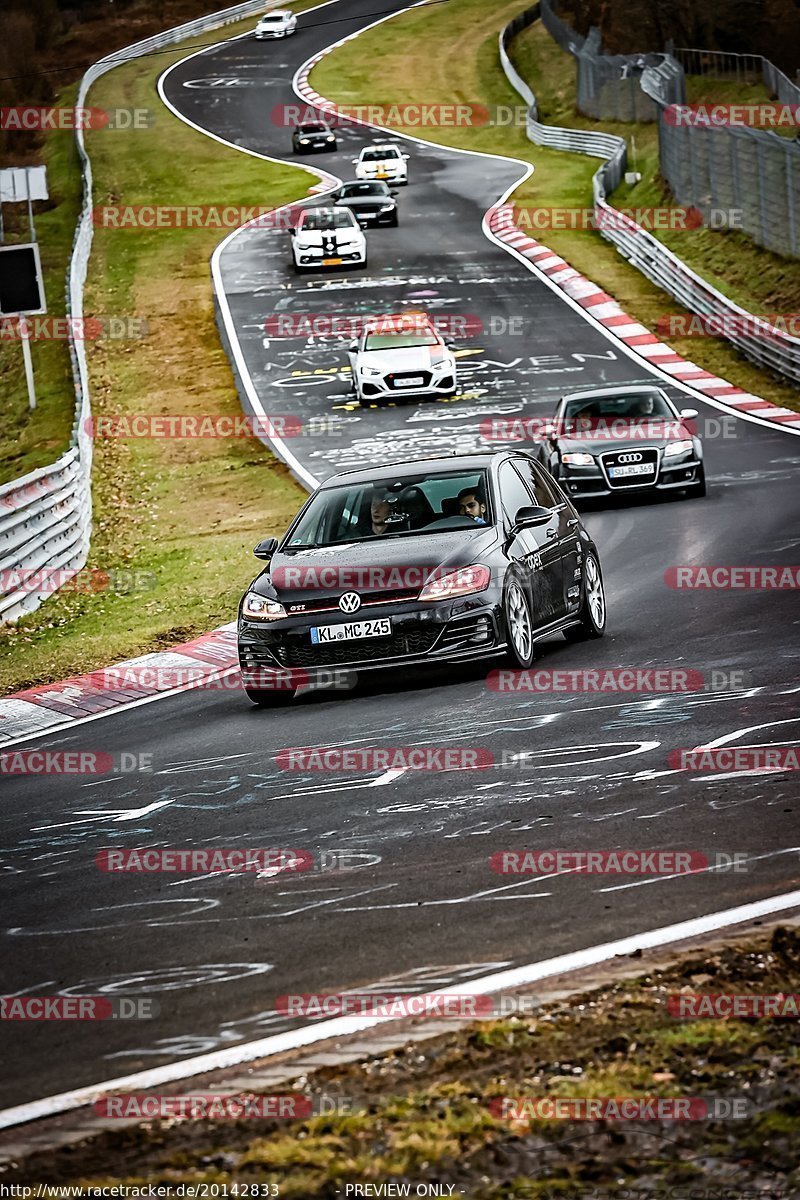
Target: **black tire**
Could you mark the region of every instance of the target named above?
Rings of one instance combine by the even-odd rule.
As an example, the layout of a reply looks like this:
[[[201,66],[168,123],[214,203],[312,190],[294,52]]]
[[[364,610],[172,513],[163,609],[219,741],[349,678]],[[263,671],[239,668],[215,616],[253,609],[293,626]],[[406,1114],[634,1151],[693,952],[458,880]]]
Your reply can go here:
[[[249,700],[258,707],[280,707],[286,705],[292,701],[296,695],[296,689],[272,690],[253,689],[245,687],[244,690]]]
[[[363,408],[370,408],[370,400],[364,397],[360,396],[358,398],[359,406]]]
[[[685,498],[702,498],[706,496],[707,492],[704,468],[701,463],[698,472],[698,478],[697,482],[686,489],[685,494]]]
[[[524,588],[516,578],[512,578],[506,587],[503,598],[503,612],[506,631],[509,658],[513,665],[526,669],[531,666],[535,658],[534,623],[530,604]]]
[[[577,642],[604,637],[607,612],[602,574],[597,560],[593,552],[588,552],[585,558],[583,576],[583,591],[578,615],[580,623],[565,630],[564,635],[568,642]],[[592,601],[588,588],[599,599]]]
[[[394,227],[394,228],[398,227],[399,223],[399,219],[397,213],[395,213],[392,218],[388,223],[389,227]]]

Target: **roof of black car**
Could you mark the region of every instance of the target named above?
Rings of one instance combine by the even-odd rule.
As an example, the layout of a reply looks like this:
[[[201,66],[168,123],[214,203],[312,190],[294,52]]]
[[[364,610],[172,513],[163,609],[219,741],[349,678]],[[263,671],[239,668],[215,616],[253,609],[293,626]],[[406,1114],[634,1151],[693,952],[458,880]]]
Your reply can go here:
[[[419,471],[420,469],[434,471],[452,471],[485,469],[500,455],[512,452],[507,448],[503,448],[433,457],[404,459],[370,467],[353,469],[339,472],[325,481],[323,487],[336,485],[343,478],[352,483],[371,482],[391,477],[403,471]],[[517,449],[512,453],[521,453]]]

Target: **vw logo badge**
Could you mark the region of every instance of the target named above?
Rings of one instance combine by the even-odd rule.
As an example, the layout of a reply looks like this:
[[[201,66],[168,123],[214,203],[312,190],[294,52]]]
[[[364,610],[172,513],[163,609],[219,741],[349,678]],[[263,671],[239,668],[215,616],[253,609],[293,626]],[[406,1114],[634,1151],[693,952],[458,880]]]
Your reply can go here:
[[[633,453],[627,453],[619,455],[618,460],[619,464],[628,463],[634,463],[642,461],[642,454],[638,452]]]
[[[340,598],[338,604],[339,608],[345,613],[350,614],[355,613],[361,607],[361,598],[356,592],[346,592]]]

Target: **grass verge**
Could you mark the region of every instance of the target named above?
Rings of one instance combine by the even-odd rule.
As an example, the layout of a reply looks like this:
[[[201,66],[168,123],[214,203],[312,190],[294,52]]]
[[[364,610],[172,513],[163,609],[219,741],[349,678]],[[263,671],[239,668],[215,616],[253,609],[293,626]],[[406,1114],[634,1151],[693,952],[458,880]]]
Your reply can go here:
[[[16,625],[0,627],[0,678],[3,692],[62,678],[192,637],[234,617],[239,595],[255,572],[251,551],[257,539],[282,531],[306,494],[283,466],[254,438],[97,440],[93,472],[95,519],[89,568],[134,568],[141,585],[135,589],[58,595]],[[214,322],[208,258],[221,237],[219,230],[120,230],[96,228],[86,296],[86,311],[145,318],[150,334],[138,340],[101,340],[87,344],[93,414],[233,414],[242,411]],[[187,41],[174,53],[121,66],[99,81],[89,96],[90,105],[150,107],[157,117],[149,129],[116,133],[96,131],[86,137],[95,177],[94,204],[278,205],[304,195],[313,179],[299,168],[258,161],[196,133],[164,109],[154,91],[157,75],[196,44]],[[250,19],[219,34],[226,37],[251,27]]]
[[[446,5],[411,11],[339,48],[313,69],[312,84],[321,94],[341,104],[465,103],[516,106],[521,103],[500,69],[497,45],[499,28],[520,11],[519,0],[452,0]],[[743,235],[699,230],[675,237],[674,249],[718,288],[754,312],[795,312],[800,306],[800,274],[795,263],[756,247]],[[440,144],[517,157],[535,164],[535,173],[513,197],[519,205],[583,210],[591,203],[591,179],[598,160],[532,146],[523,128],[474,126],[440,129],[401,127],[403,131]],[[655,332],[657,319],[686,311],[629,264],[597,233],[590,230],[562,231],[546,230],[540,239],[619,301],[625,310]],[[574,114],[575,72],[573,59],[559,49],[539,23],[516,39],[513,47],[516,64],[538,95],[543,122],[568,126],[597,128],[596,124]],[[689,337],[665,339],[681,354],[735,384],[786,407],[800,409],[797,390],[752,365],[721,339]],[[632,191],[621,188],[611,197],[616,207],[672,204],[654,180],[658,172],[655,126],[605,123],[602,128],[636,139],[636,165],[644,180]]]
[[[622,981],[545,1005],[531,1016],[478,1023],[367,1062],[325,1068],[299,1081],[304,1095],[339,1100],[340,1112],[292,1122],[240,1120],[152,1122],[98,1137],[64,1151],[37,1155],[6,1175],[6,1182],[165,1187],[169,1196],[177,1185],[265,1185],[285,1200],[354,1195],[347,1184],[409,1186],[410,1192],[371,1190],[360,1195],[447,1194],[414,1190],[423,1184],[451,1184],[453,1195],[483,1200],[667,1195],[669,1186],[693,1196],[793,1196],[800,1185],[800,1026],[796,1019],[677,1019],[669,1014],[669,994],[794,994],[800,990],[800,935],[780,926],[770,934],[734,941],[714,950],[696,949],[668,967],[644,970]],[[744,1100],[737,1119],[659,1120],[556,1120],[537,1117],[509,1120],[492,1107],[505,1098],[656,1097]]]

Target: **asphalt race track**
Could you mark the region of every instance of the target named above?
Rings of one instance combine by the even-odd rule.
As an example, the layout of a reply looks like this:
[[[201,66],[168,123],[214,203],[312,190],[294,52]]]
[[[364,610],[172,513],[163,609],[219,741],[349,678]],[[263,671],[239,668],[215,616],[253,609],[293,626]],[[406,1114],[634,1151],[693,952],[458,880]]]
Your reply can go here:
[[[488,688],[485,665],[371,681],[352,691],[311,693],[285,711],[257,711],[236,691],[188,692],[36,740],[38,747],[152,754],[152,770],[70,782],[56,777],[6,779],[2,789],[3,953],[6,993],[153,996],[162,1011],[151,1021],[23,1023],[3,1040],[5,1106],[265,1036],[291,1024],[274,1010],[276,996],[398,983],[398,990],[427,990],[791,891],[798,886],[797,792],[790,774],[677,772],[667,762],[671,749],[712,744],[780,744],[797,741],[797,609],[792,591],[679,591],[664,582],[667,569],[680,564],[788,565],[798,562],[798,443],[791,433],[736,418],[729,438],[706,438],[708,497],[599,508],[586,515],[601,552],[610,608],[609,631],[604,641],[570,646],[560,638],[542,646],[541,669],[660,667],[703,671],[708,690],[685,695],[506,694]],[[245,360],[266,412],[327,420],[324,433],[294,438],[291,448],[305,470],[320,479],[346,465],[479,443],[479,422],[494,415],[548,415],[563,390],[647,378],[648,373],[481,230],[482,215],[523,173],[519,164],[410,144],[410,186],[400,192],[400,228],[368,231],[369,265],[366,272],[296,278],[289,268],[288,235],[257,228],[231,238],[219,263]],[[209,132],[270,157],[290,158],[290,131],[271,122],[275,106],[297,102],[290,83],[297,68],[320,49],[374,19],[375,0],[344,0],[300,17],[298,34],[283,43],[232,40],[177,65],[163,82],[170,104]],[[484,333],[458,340],[461,393],[454,401],[359,411],[348,392],[344,339],[272,338],[264,322],[276,313],[387,311],[410,300],[432,311],[479,317]],[[108,875],[94,868],[95,855],[106,848],[139,847],[287,847],[347,853],[335,871],[270,876]],[[489,869],[490,854],[503,849],[614,849],[619,847],[747,854],[746,871],[707,870],[687,877],[501,876]],[[283,746],[481,746],[501,764],[484,771],[289,773],[273,761]],[[336,154],[313,156],[309,164],[343,178],[371,130],[349,128]],[[720,410],[670,387],[671,394],[710,422]]]

